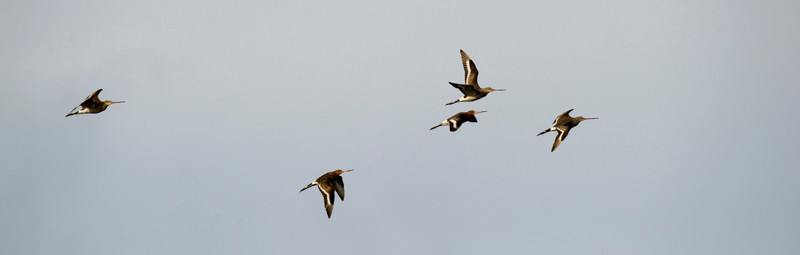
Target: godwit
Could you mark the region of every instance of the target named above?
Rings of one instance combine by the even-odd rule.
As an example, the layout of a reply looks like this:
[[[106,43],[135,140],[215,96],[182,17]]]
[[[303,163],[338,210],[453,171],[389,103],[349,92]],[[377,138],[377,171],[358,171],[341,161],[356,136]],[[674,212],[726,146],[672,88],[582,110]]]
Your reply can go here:
[[[432,130],[440,126],[450,126],[450,131],[455,132],[463,123],[468,121],[471,122],[477,122],[475,114],[486,112],[487,111],[477,111],[471,110],[467,112],[460,112],[456,114],[444,121],[440,124],[429,129]]]
[[[317,185],[324,199],[324,204],[328,217],[330,219],[333,208],[335,198],[334,193],[338,193],[339,196],[342,201],[344,200],[344,186],[342,178],[340,174],[347,172],[354,171],[352,170],[342,170],[341,169],[330,172],[324,174],[308,185],[300,190],[301,192],[313,186]]]
[[[83,114],[91,113],[94,114],[104,111],[109,105],[117,103],[123,103],[126,101],[113,101],[109,100],[101,101],[99,100],[98,96],[102,89],[99,89],[93,93],[86,98],[82,103],[71,110],[65,117],[68,117],[72,115]],[[79,106],[83,108],[77,111],[75,111]]]
[[[475,64],[463,50],[460,50],[460,52],[465,73],[465,84],[460,84],[448,82],[454,87],[460,90],[463,94],[463,96],[457,100],[446,104],[449,105],[459,102],[466,102],[478,100],[484,97],[493,91],[503,91],[506,89],[494,89],[490,87],[482,88],[478,85],[477,79],[478,75],[478,71]]]
[[[587,118],[580,116],[573,118],[568,114],[574,109],[570,109],[557,117],[554,121],[554,125],[550,128],[544,131],[539,133],[537,136],[544,134],[551,131],[556,131],[559,133],[556,137],[552,147],[551,152],[554,151],[567,136],[572,127],[576,127],[581,121],[586,120],[597,119],[599,118]]]

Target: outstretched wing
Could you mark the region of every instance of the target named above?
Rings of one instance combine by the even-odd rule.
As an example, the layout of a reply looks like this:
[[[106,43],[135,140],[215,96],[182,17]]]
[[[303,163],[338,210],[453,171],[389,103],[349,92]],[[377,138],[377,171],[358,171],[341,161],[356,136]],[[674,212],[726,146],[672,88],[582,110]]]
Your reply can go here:
[[[80,106],[84,108],[93,108],[103,104],[103,103],[98,97],[99,93],[103,90],[102,89],[98,89],[98,90],[94,92],[90,95],[82,102]]]
[[[471,85],[459,84],[451,82],[449,82],[452,86],[458,89],[466,96],[475,96],[478,94],[475,88],[475,86]]]
[[[575,109],[569,109],[569,110],[561,114],[555,119],[553,123],[555,124],[555,123],[559,122],[559,119],[562,119],[564,117],[569,117],[569,113]]]
[[[558,134],[555,138],[551,152],[555,150],[567,136],[569,132],[570,129],[564,129],[557,127],[556,130],[558,133]]]
[[[323,187],[322,185],[318,185],[319,189],[322,194],[324,200],[324,204],[328,218],[330,218],[332,213],[334,202],[334,190],[329,188],[330,187]]]
[[[457,131],[461,124],[462,123],[453,118],[452,118],[448,120],[449,124],[450,131],[453,132]]]
[[[460,52],[465,73],[465,84],[473,86],[478,87],[477,77],[479,72],[478,71],[475,64],[467,54],[461,49]]]
[[[337,176],[333,181],[333,186],[336,192],[342,201],[344,200],[345,193],[343,180],[341,176]]]

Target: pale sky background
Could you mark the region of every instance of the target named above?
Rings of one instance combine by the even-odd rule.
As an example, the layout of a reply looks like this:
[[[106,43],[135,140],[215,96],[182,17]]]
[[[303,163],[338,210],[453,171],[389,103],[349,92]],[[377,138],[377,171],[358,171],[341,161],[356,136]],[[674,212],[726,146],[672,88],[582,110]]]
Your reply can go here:
[[[236,1],[11,1],[0,2],[0,118],[2,122],[0,161],[0,254],[672,254],[800,254],[800,20],[798,1]],[[463,48],[478,65],[481,85],[507,89],[475,102],[444,106],[461,95],[447,83],[464,81],[458,50]],[[339,168],[356,170],[344,175],[347,199],[336,202],[332,219],[327,219],[318,190],[297,191],[322,174]],[[573,116],[600,117],[577,127],[554,153],[549,152],[555,133],[536,137],[559,114],[574,107]],[[101,99],[127,100],[98,115],[63,116],[98,87]],[[459,111],[489,110],[456,132],[427,129]]]

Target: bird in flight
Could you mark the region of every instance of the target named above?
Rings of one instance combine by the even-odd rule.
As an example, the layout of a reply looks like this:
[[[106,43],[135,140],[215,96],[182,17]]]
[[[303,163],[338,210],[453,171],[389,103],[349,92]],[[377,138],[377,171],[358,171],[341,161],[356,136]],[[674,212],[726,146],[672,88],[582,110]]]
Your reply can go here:
[[[460,112],[447,119],[440,124],[433,127],[429,129],[432,130],[441,126],[450,126],[450,131],[453,132],[457,131],[460,126],[465,122],[469,121],[470,122],[477,122],[475,115],[480,113],[487,112],[485,111],[477,111],[471,110],[467,112]]]
[[[98,96],[102,89],[99,89],[93,93],[86,98],[82,103],[71,110],[65,117],[68,117],[73,115],[82,114],[86,114],[90,113],[95,114],[104,111],[109,105],[119,103],[123,103],[126,101],[113,101],[109,100],[101,101],[99,100]],[[77,111],[76,110],[79,106],[81,109]]]
[[[317,186],[322,194],[324,201],[324,205],[329,219],[332,213],[334,202],[335,197],[334,193],[337,193],[341,200],[344,201],[344,186],[342,177],[340,175],[347,172],[354,171],[352,170],[343,170],[339,169],[339,170],[332,171],[324,174],[308,185],[300,190],[301,192],[313,186]]]
[[[551,152],[555,150],[567,136],[569,132],[572,128],[577,126],[581,121],[588,120],[597,119],[599,118],[587,118],[580,116],[573,118],[568,114],[574,109],[571,109],[559,115],[553,122],[554,125],[548,129],[540,132],[537,136],[544,134],[551,131],[556,131],[559,133],[556,137],[552,147]]]
[[[460,52],[465,73],[465,84],[461,84],[449,82],[452,86],[460,90],[463,94],[463,96],[455,101],[445,104],[449,105],[461,102],[468,102],[477,100],[482,98],[494,91],[505,91],[505,89],[494,89],[490,87],[482,88],[478,84],[477,78],[478,76],[478,71],[475,64],[463,50],[460,50]]]

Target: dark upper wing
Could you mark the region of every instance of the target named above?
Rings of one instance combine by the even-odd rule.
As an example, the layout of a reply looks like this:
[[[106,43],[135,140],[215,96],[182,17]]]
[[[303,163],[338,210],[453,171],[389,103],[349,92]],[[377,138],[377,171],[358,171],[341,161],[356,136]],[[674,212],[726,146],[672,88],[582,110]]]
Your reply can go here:
[[[93,108],[103,104],[103,102],[99,100],[98,96],[102,89],[98,89],[98,90],[94,92],[90,95],[82,102],[80,106],[84,108]]]
[[[478,82],[477,81],[478,73],[479,73],[474,62],[471,59],[463,50],[460,50],[461,55],[462,59],[462,64],[464,68],[465,74],[465,84],[477,87]]]
[[[462,122],[460,122],[456,119],[452,119],[452,118],[448,120],[449,124],[450,131],[453,132],[457,131],[457,130],[460,126]]]
[[[336,192],[342,201],[344,200],[345,192],[344,187],[343,180],[341,176],[337,176],[333,181],[333,186]]]
[[[565,117],[569,117],[569,113],[575,109],[569,109],[569,110],[561,114],[555,119],[553,123],[555,124],[558,123],[560,124],[559,120]]]
[[[458,89],[466,96],[475,96],[477,95],[477,91],[475,90],[475,86],[471,85],[459,84],[451,82],[449,83],[454,87]]]
[[[97,103],[98,104],[102,104],[103,102],[98,98],[99,94],[102,90],[103,89],[98,89],[98,90],[91,94],[87,99],[91,98],[93,102]]]
[[[466,120],[466,121],[473,122],[477,122],[477,117],[476,119],[475,115],[471,115],[467,117]]]
[[[558,135],[556,136],[552,147],[551,152],[555,150],[561,143],[566,136],[569,130],[564,131],[561,129],[559,129],[557,128]]]
[[[328,217],[330,218],[332,213],[334,202],[334,190],[330,187],[325,187],[322,185],[318,185],[320,192],[321,192],[324,199],[324,204]]]
[[[564,127],[557,127],[558,132],[559,130],[559,136],[558,134],[557,138],[562,141],[565,140],[569,133],[571,129],[572,128]]]

